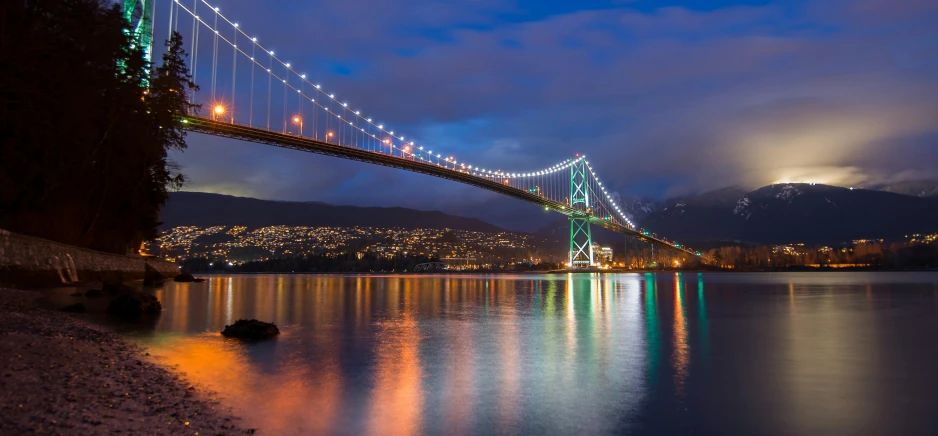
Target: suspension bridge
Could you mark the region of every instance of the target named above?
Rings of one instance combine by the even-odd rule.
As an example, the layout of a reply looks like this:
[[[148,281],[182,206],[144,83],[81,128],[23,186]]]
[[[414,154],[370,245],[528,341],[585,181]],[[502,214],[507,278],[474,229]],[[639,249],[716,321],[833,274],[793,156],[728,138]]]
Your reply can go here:
[[[192,77],[202,90],[190,94],[191,101],[207,109],[208,115],[192,113],[182,121],[188,131],[365,162],[429,175],[485,189],[534,204],[567,216],[570,222],[568,267],[596,267],[591,226],[599,226],[624,235],[627,241],[648,246],[654,259],[656,250],[691,256],[702,254],[635,225],[606,189],[585,156],[578,154],[545,168],[516,170],[485,167],[459,158],[394,130],[309,78],[300,69],[260,41],[258,36],[250,33],[237,21],[223,14],[219,6],[203,0],[122,0],[125,18],[130,21],[135,42],[143,47],[147,58],[153,57],[157,28],[166,32],[167,40],[174,31],[182,34],[189,53],[188,63]],[[164,17],[165,23],[156,26],[157,17]]]

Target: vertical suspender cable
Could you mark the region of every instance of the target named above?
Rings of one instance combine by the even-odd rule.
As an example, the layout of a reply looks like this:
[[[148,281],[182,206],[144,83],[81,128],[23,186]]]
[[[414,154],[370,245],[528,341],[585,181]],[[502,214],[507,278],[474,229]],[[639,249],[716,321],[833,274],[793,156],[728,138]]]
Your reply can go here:
[[[256,44],[252,38],[251,70],[251,80],[249,88],[250,90],[249,117],[249,126],[253,127],[253,97],[255,84],[254,81],[254,73],[256,61],[255,62]]]
[[[196,0],[193,9],[193,14],[194,18],[193,25],[194,37],[193,44],[194,48],[193,55],[193,70],[192,74],[193,78],[193,82],[197,83],[196,79],[198,70],[197,69],[199,43],[200,25],[201,21],[195,13],[195,8],[197,7],[198,1]]]
[[[192,38],[190,48],[190,56],[193,58],[190,66],[190,74],[192,77],[192,81],[195,82],[196,76],[197,50],[197,43],[196,45],[197,37],[197,23],[196,8],[199,0],[194,0],[193,10],[192,15],[193,19],[192,26]],[[190,104],[193,104],[195,99],[195,92],[193,89],[190,94]],[[191,108],[190,110],[190,116],[191,114]]]
[[[231,113],[231,123],[234,124],[234,114],[236,94],[236,84],[237,58],[239,52],[237,46],[237,41],[238,27],[236,23],[234,27],[233,48],[233,55],[232,78],[231,88],[232,90],[231,104],[232,108]]]
[[[283,88],[283,110],[282,114],[283,122],[283,133],[286,134],[287,122],[287,96],[286,92],[287,86],[287,81],[289,74],[289,70],[288,67],[285,74],[285,78],[282,80]]]
[[[267,71],[268,75],[267,112],[267,130],[270,131],[270,113],[271,99],[272,77],[271,73],[273,52],[268,50],[269,58],[269,63]]]
[[[172,35],[174,22],[173,19],[174,8],[175,0],[170,0],[169,16],[168,27],[168,35],[167,40],[171,39]]]
[[[211,92],[211,96],[212,104],[215,104],[216,98],[217,67],[218,35],[218,27],[217,23],[218,19],[218,7],[214,8],[215,15],[213,29],[214,34],[213,39],[213,50],[212,69]]]

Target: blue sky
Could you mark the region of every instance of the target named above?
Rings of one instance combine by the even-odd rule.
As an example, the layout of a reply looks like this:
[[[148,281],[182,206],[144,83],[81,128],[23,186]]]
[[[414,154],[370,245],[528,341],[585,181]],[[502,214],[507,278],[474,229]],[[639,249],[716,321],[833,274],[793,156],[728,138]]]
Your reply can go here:
[[[523,170],[539,168],[580,153],[588,154],[607,185],[622,195],[664,198],[732,186],[755,187],[778,181],[809,181],[849,186],[938,177],[938,11],[935,0],[713,1],[458,1],[395,0],[339,2],[219,0],[212,3],[329,88],[421,142],[485,166]],[[191,135],[187,152],[174,156],[191,182],[187,189],[275,199],[432,209],[481,218],[510,228],[529,229],[548,219],[538,209],[469,187],[395,170],[223,139]]]

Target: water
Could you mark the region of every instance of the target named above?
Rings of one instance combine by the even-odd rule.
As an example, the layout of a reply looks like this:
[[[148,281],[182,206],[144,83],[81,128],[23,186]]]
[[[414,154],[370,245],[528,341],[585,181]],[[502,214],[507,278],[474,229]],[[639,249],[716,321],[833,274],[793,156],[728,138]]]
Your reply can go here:
[[[647,434],[938,434],[938,273],[845,273],[673,274],[392,276],[276,275],[210,277],[207,283],[168,284],[157,293],[165,308],[155,326],[127,332],[162,362],[173,365],[195,383],[218,393],[223,403],[266,434]],[[224,326],[242,317],[274,321],[283,333],[273,341],[246,344],[217,334]]]

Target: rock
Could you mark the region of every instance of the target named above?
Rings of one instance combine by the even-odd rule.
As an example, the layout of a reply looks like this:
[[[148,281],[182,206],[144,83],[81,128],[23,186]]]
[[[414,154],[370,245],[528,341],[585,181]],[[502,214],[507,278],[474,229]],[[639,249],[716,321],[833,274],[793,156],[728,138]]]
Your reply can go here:
[[[84,295],[87,297],[91,298],[95,298],[103,296],[104,294],[102,290],[92,289],[90,289],[86,291]]]
[[[85,305],[82,303],[76,303],[71,305],[66,306],[61,310],[63,311],[71,313],[81,313],[85,312]]]
[[[136,318],[143,314],[158,314],[162,309],[161,303],[155,296],[138,292],[120,295],[114,298],[109,304],[107,308],[107,312],[114,315],[130,318]]]
[[[183,272],[172,279],[176,282],[191,282],[195,281],[194,277],[189,273],[187,272]]]
[[[125,294],[134,292],[133,288],[119,283],[104,283],[102,286],[102,292],[106,294],[111,296]]]
[[[143,282],[144,286],[160,286],[165,282],[166,278],[165,276],[154,268],[147,264],[145,267],[144,281]]]
[[[259,321],[255,319],[247,320],[239,319],[232,325],[227,325],[222,333],[223,336],[252,340],[258,340],[270,338],[277,336],[280,332],[275,324]]]

